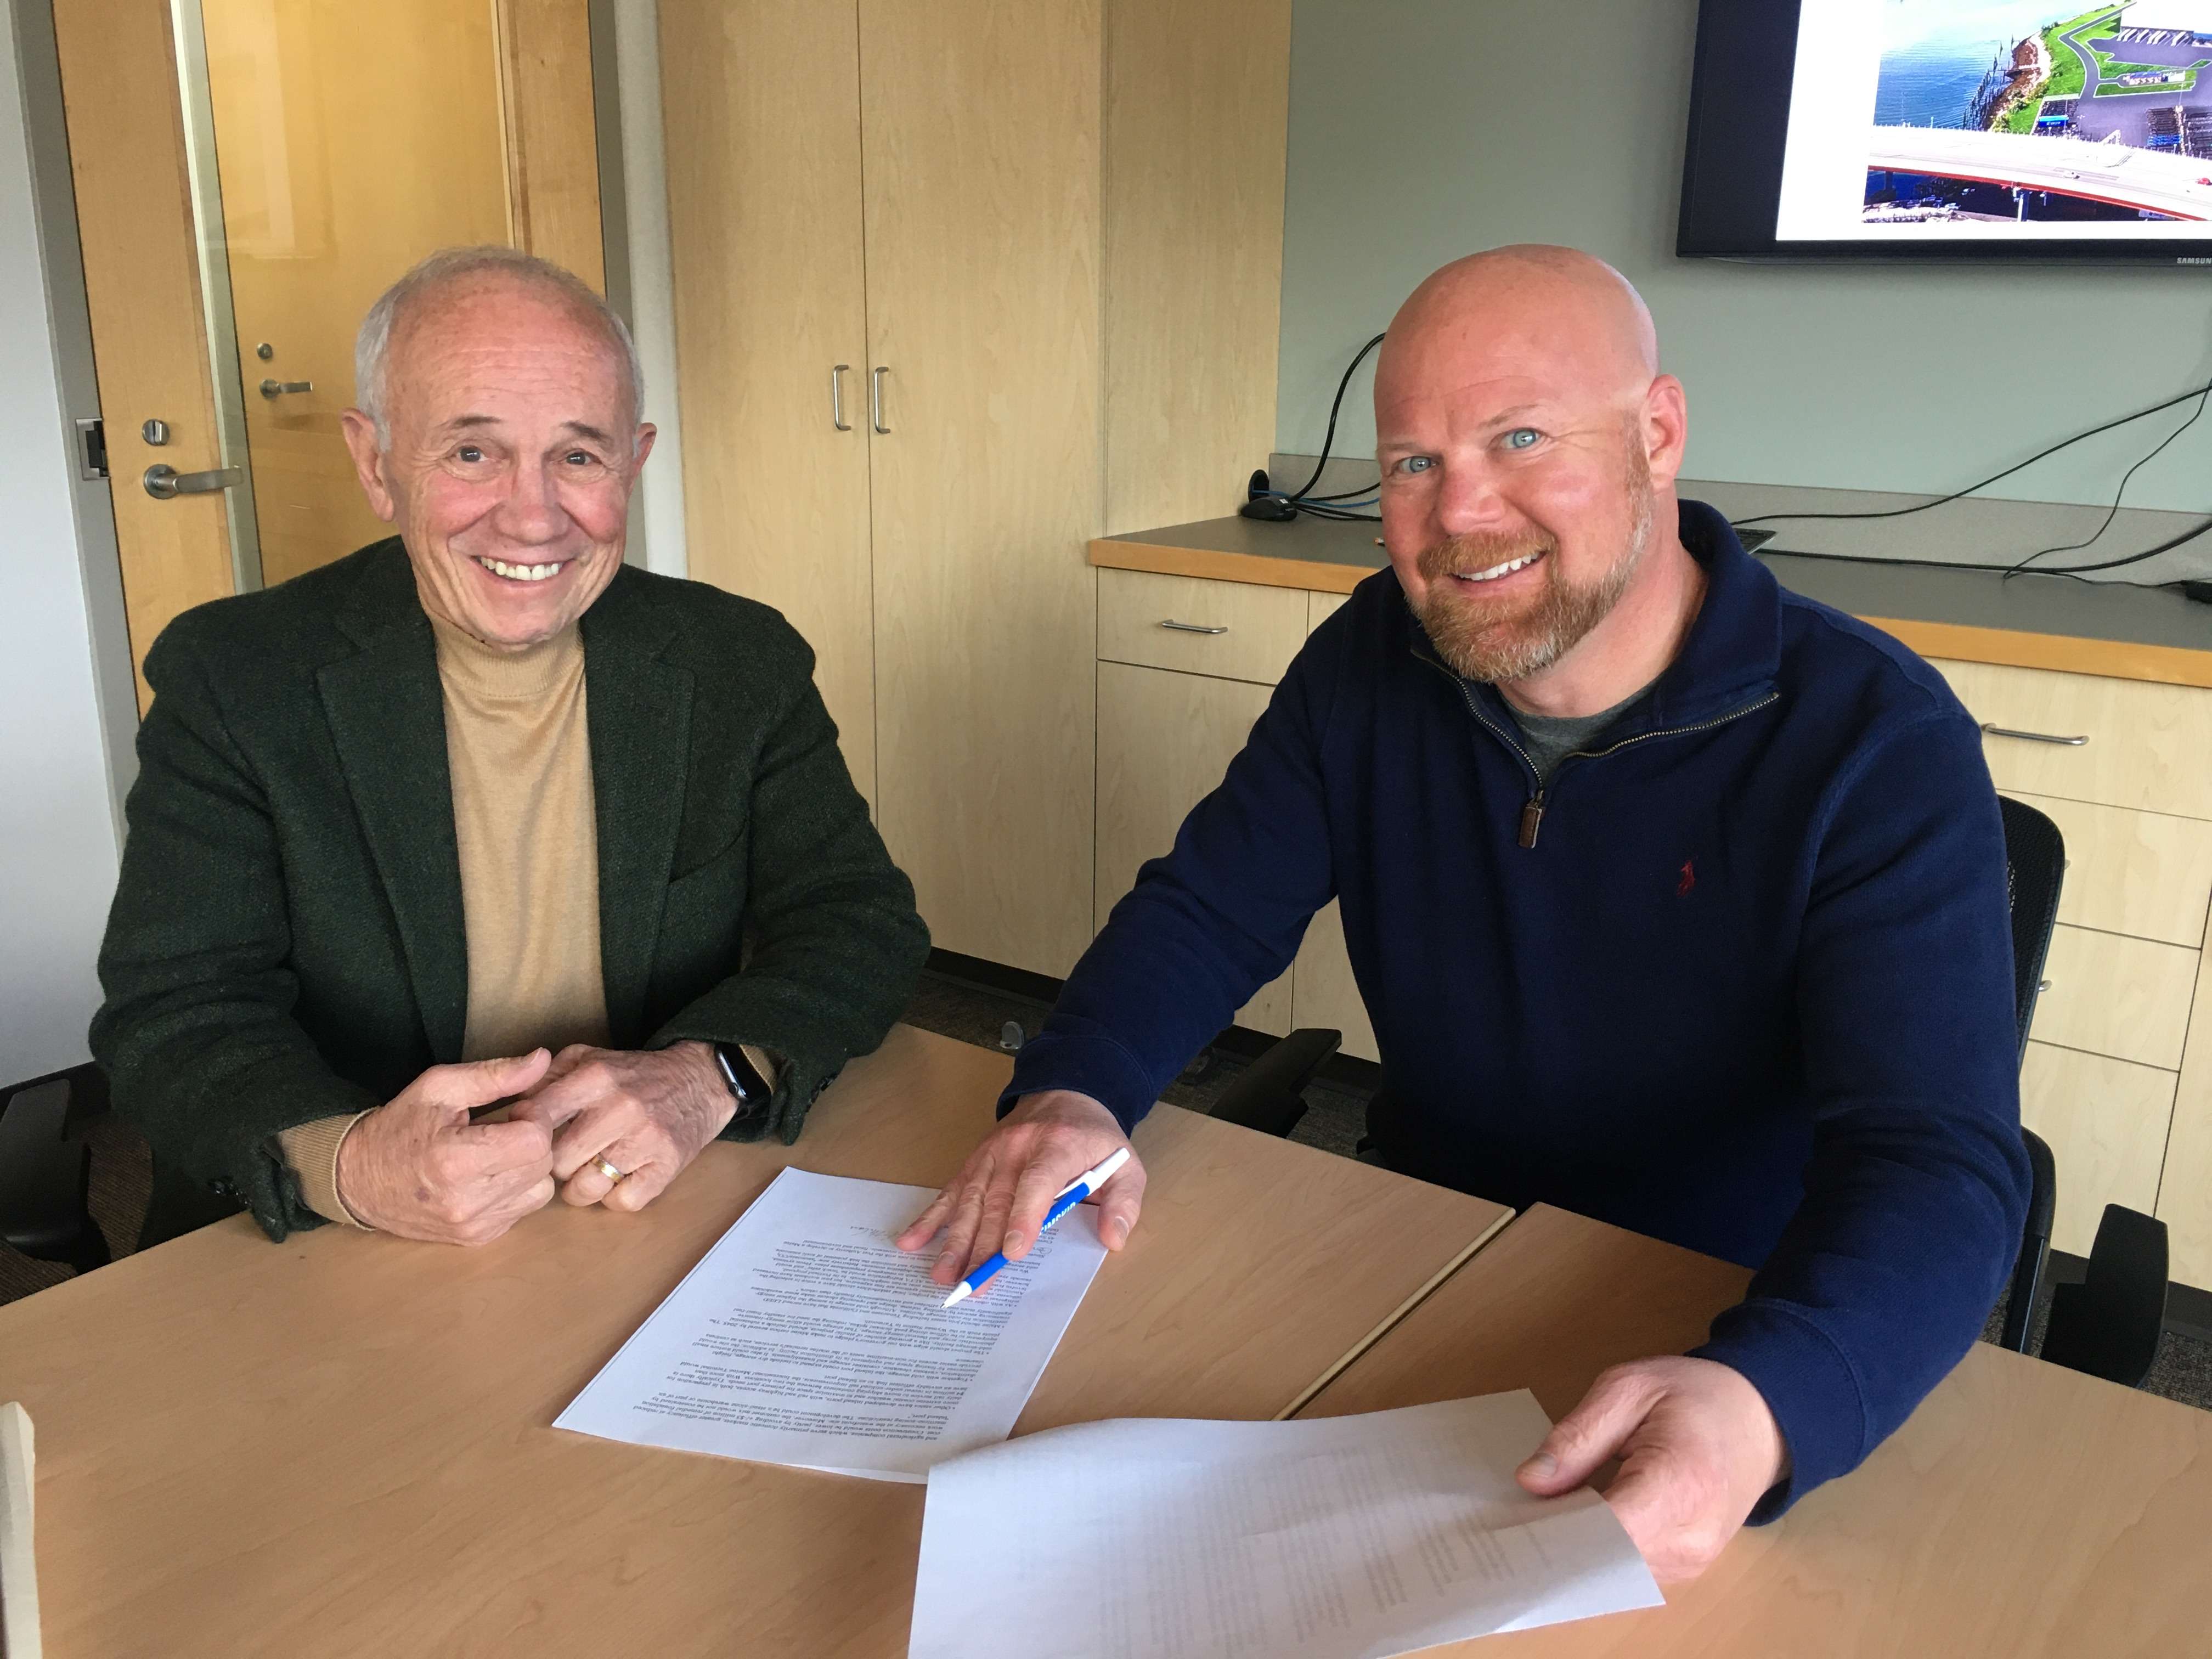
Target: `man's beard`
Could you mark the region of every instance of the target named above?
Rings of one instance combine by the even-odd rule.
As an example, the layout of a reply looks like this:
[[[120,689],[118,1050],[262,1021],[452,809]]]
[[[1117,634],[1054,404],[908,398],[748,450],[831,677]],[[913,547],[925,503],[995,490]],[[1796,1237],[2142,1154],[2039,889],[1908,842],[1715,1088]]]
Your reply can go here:
[[[1463,678],[1480,682],[1515,681],[1542,672],[1555,664],[1612,612],[1632,581],[1650,539],[1655,501],[1649,467],[1638,445],[1630,450],[1629,532],[1620,555],[1596,580],[1579,586],[1565,581],[1557,567],[1557,542],[1540,532],[1472,534],[1452,538],[1422,552],[1417,567],[1428,586],[1425,597],[1413,608],[1443,660]],[[1531,598],[1490,602],[1479,589],[1454,580],[1455,574],[1481,572],[1540,552],[1541,586]]]

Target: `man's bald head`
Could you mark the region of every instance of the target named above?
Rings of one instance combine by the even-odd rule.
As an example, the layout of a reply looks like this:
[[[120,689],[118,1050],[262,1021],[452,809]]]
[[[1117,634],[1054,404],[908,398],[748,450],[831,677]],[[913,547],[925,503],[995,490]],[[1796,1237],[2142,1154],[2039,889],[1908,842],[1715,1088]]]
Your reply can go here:
[[[1565,247],[1516,245],[1458,260],[1430,276],[1402,306],[1387,334],[1374,390],[1385,539],[1405,593],[1439,652],[1463,676],[1523,687],[1565,664],[1565,702],[1579,703],[1590,687],[1613,684],[1618,665],[1643,662],[1642,636],[1681,623],[1681,601],[1702,580],[1675,537],[1672,489],[1687,429],[1680,385],[1659,371],[1653,319],[1632,286],[1604,262]],[[1664,557],[1644,559],[1656,541]]]
[[[393,362],[426,324],[448,321],[469,301],[486,296],[532,300],[574,321],[586,337],[596,337],[622,378],[631,427],[642,420],[643,375],[636,349],[626,325],[599,294],[566,269],[512,247],[493,245],[444,249],[422,259],[384,292],[364,317],[356,343],[356,404],[372,419],[381,443],[391,441]]]
[[[1401,307],[1390,326],[1377,369],[1377,407],[1413,363],[1442,355],[1455,358],[1486,346],[1486,356],[1512,359],[1529,373],[1570,380],[1592,390],[1638,398],[1660,372],[1656,325],[1641,296],[1619,271],[1594,256],[1561,246],[1526,243],[1464,257],[1443,266],[1422,283]]]

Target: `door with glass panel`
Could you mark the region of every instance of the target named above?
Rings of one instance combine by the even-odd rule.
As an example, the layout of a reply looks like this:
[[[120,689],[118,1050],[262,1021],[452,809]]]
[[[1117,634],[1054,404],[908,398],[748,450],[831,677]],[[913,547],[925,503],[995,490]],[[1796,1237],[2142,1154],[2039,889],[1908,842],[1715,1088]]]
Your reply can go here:
[[[413,262],[439,247],[489,242],[525,246],[603,283],[586,0],[54,0],[108,471],[112,488],[134,662],[170,618],[193,603],[289,579],[388,532],[361,500],[337,418],[354,400],[352,336],[374,297]]]

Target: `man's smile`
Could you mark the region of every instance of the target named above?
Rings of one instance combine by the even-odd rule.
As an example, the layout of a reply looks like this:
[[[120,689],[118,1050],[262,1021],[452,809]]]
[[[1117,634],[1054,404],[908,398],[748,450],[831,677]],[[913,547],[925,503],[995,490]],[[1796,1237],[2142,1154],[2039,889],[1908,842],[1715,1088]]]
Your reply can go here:
[[[1454,580],[1473,585],[1494,582],[1534,566],[1547,556],[1544,550],[1535,551],[1477,572],[1450,572]]]
[[[532,564],[513,563],[482,556],[471,556],[475,562],[491,574],[506,580],[522,582],[532,582],[548,580],[559,574],[573,559]]]

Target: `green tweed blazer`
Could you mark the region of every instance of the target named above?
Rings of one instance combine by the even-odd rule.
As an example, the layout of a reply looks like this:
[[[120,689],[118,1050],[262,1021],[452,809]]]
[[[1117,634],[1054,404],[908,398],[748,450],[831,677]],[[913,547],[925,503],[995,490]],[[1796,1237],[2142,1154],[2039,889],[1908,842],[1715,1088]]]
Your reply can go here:
[[[435,646],[404,549],[395,538],[272,589],[198,606],[166,628],[145,659],[155,700],[141,729],[122,869],[99,964],[106,999],[90,1032],[118,1109],[143,1130],[164,1176],[246,1206],[272,1238],[317,1223],[274,1139],[279,1130],[387,1101],[428,1067],[460,1058],[468,995],[464,910]],[[580,620],[599,855],[602,970],[613,1045],[648,1049],[692,1038],[758,1044],[787,1060],[769,1111],[731,1126],[732,1137],[796,1139],[808,1106],[849,1058],[876,1048],[902,1011],[928,947],[908,880],[892,865],[844,765],[804,641],[775,611],[712,587],[623,568]]]

